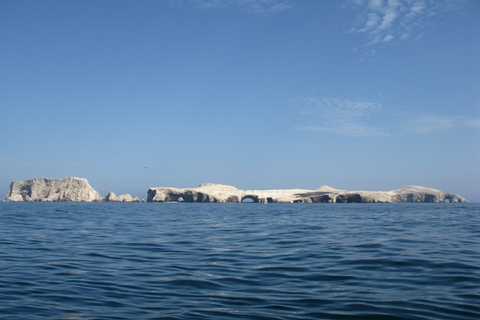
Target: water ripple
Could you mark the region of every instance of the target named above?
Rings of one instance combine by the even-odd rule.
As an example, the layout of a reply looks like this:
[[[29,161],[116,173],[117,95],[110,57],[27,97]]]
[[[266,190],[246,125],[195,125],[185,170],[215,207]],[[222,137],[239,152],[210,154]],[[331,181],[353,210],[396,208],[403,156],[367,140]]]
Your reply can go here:
[[[475,204],[422,205],[396,204],[354,205],[274,205],[136,204],[2,203],[0,233],[0,318],[9,319],[332,319],[480,319],[480,206]]]

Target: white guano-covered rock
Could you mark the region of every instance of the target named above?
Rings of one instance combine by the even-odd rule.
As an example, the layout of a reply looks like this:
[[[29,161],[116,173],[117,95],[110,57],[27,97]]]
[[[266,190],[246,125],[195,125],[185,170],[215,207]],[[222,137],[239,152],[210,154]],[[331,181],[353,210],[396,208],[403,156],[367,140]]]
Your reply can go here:
[[[9,201],[64,201],[83,202],[102,201],[102,199],[98,192],[91,187],[86,178],[68,177],[63,179],[37,178],[26,180],[12,182],[7,193],[6,200]]]
[[[391,191],[350,191],[337,189],[327,186],[323,186],[315,190],[297,189],[257,190],[240,190],[232,186],[207,183],[209,184],[202,184],[196,188],[167,188],[163,187],[151,188],[148,191],[148,195],[147,202],[241,202],[246,199],[259,203],[373,203],[408,202],[467,202],[466,199],[458,195],[443,192],[429,188],[414,186],[409,186]]]
[[[117,196],[114,192],[109,192],[105,198],[105,202],[141,202],[139,201],[134,201],[134,200],[130,194],[125,194]],[[136,199],[138,199],[137,197]]]

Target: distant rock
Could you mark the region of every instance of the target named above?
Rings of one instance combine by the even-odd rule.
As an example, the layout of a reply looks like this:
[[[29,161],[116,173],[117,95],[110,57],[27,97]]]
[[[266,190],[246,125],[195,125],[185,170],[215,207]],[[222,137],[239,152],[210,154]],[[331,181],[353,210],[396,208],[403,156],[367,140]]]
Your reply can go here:
[[[468,201],[461,196],[455,194],[447,193],[434,189],[417,186],[407,186],[393,191],[395,195],[393,200],[396,202],[442,202],[463,203]]]
[[[139,201],[134,201],[135,199],[139,199],[137,198],[133,199],[131,195],[129,194],[125,194],[117,196],[116,195],[114,192],[109,192],[105,198],[105,202],[141,202],[138,200]]]
[[[107,202],[118,202],[118,198],[114,192],[111,191],[105,196],[104,201]]]
[[[241,202],[248,198],[257,203],[368,203],[413,202],[467,202],[466,199],[458,195],[447,193],[434,189],[416,186],[409,186],[391,191],[350,191],[337,189],[327,186],[323,186],[315,190],[295,189],[265,190],[240,190],[232,186],[207,183],[209,184],[202,184],[196,188],[169,188],[165,187],[149,188],[147,202],[210,202],[214,203],[237,202]]]
[[[148,193],[147,202],[222,202],[241,202],[241,191],[232,186],[206,183],[207,184],[201,184],[198,188],[188,189],[166,188],[149,188]]]
[[[240,190],[233,186],[210,183],[205,183],[196,188],[169,188],[161,187],[148,189],[147,202],[210,202],[225,203],[230,202],[234,203],[241,202],[247,199],[256,203],[349,203],[353,202],[366,203],[380,202],[384,203],[395,202],[468,202],[465,198],[455,194],[447,193],[434,189],[417,186],[407,186],[393,191],[351,191],[336,189],[329,186],[323,186],[315,190],[297,189],[251,190]],[[38,178],[20,181],[11,182],[5,201],[59,201],[90,202],[94,201],[117,202],[145,202],[137,197],[133,198],[130,194],[117,195],[110,191],[104,199],[91,187],[85,178],[68,177],[63,179]]]
[[[120,202],[133,202],[133,199],[131,195],[129,194],[122,194],[124,195],[119,195],[118,198]]]
[[[66,201],[83,202],[102,201],[102,199],[98,192],[91,187],[85,178],[68,177],[63,179],[36,178],[34,179],[12,182],[7,193],[6,200],[9,201]]]

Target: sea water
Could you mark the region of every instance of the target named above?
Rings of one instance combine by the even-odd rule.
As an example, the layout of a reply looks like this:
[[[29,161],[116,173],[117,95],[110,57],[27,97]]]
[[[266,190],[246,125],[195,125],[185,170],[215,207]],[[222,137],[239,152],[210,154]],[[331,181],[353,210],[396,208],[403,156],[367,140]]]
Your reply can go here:
[[[284,204],[122,203],[0,203],[0,318],[5,319],[480,319],[480,204]]]

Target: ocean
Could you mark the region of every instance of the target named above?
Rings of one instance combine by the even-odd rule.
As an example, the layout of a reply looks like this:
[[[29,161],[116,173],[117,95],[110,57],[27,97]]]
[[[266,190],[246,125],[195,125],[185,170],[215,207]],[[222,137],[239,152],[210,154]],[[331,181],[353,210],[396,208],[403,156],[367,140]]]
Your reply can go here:
[[[250,203],[222,204],[198,203],[5,203],[0,204],[0,318],[5,319],[430,319],[480,319],[480,204],[417,203],[371,204],[257,204]]]

